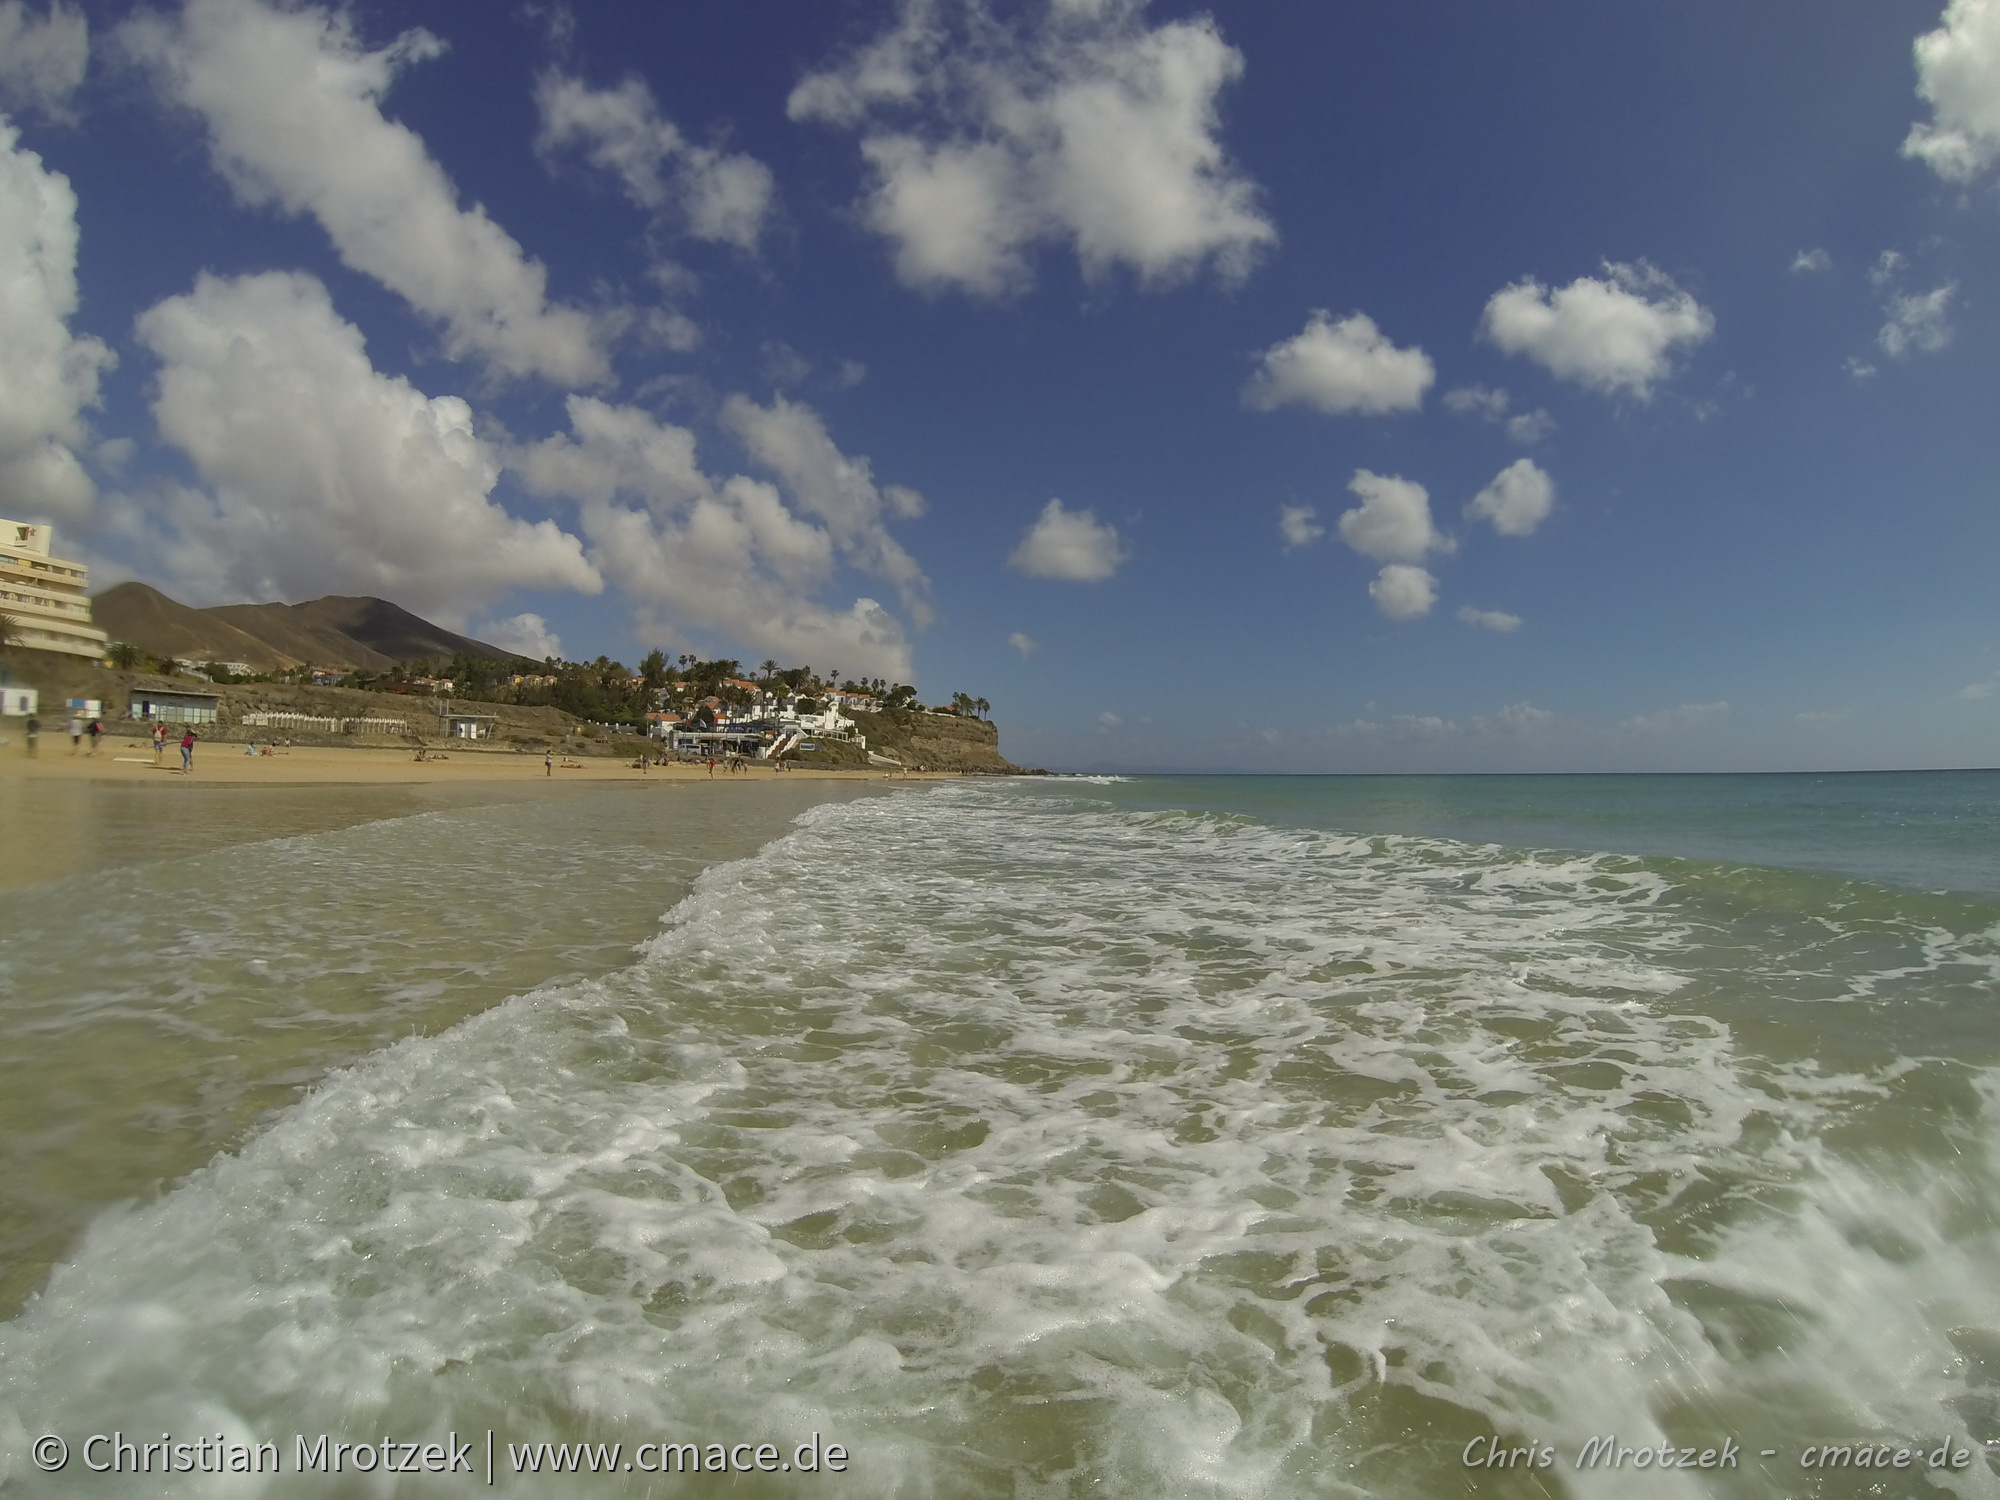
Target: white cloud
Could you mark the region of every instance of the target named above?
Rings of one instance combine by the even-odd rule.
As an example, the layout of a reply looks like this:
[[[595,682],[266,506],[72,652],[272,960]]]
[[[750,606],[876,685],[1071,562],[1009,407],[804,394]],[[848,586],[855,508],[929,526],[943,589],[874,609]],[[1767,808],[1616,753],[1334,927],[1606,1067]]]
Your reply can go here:
[[[1959,699],[1969,701],[1977,701],[1992,697],[1996,690],[1996,682],[1993,678],[1964,686],[1955,696]]]
[[[1544,729],[1554,722],[1556,717],[1552,712],[1523,701],[1501,707],[1488,719],[1475,720],[1482,727],[1489,723],[1502,729],[1516,733],[1531,733]]]
[[[1857,383],[1864,383],[1873,378],[1879,373],[1876,366],[1857,356],[1850,356],[1844,363],[1843,367],[1849,376]]]
[[[482,624],[475,623],[470,631],[473,636],[501,649],[535,660],[563,659],[563,649],[560,637],[548,628],[547,620],[539,614],[525,612],[510,617]]]
[[[617,177],[631,201],[652,214],[674,213],[691,236],[754,251],[774,207],[774,184],[769,168],[751,156],[688,143],[673,123],[661,116],[649,86],[634,76],[614,89],[594,90],[579,79],[551,70],[538,81],[535,98],[543,121],[537,148],[550,156],[566,147],[580,147],[591,164]]]
[[[1659,271],[1643,262],[1633,265],[1606,262],[1604,278],[1583,277],[1554,291],[1531,278],[1504,288],[1487,302],[1482,331],[1504,352],[1527,355],[1555,375],[1604,394],[1626,392],[1643,401],[1650,398],[1652,387],[1670,373],[1673,352],[1705,341],[1714,331],[1713,315]]]
[[[322,283],[304,274],[271,273],[232,279],[201,275],[191,293],[164,300],[138,319],[138,337],[162,362],[154,413],[162,437],[188,454],[211,493],[178,492],[164,508],[137,517],[162,529],[168,569],[198,592],[217,599],[298,599],[328,592],[374,594],[452,621],[514,586],[596,592],[603,582],[576,539],[549,521],[518,520],[488,498],[500,472],[496,453],[475,432],[468,404],[455,396],[427,397],[403,378],[383,376],[370,364],[360,332],[337,315]]]
[[[1547,439],[1557,428],[1556,420],[1544,409],[1508,415],[1511,404],[1509,393],[1503,388],[1489,388],[1474,385],[1453,389],[1442,398],[1447,408],[1457,414],[1471,416],[1502,425],[1509,438],[1522,446],[1532,446]]]
[[[861,150],[871,176],[865,221],[894,244],[899,276],[911,286],[999,296],[1028,280],[1028,251],[1038,243],[1067,243],[1092,277],[1126,266],[1150,284],[1182,279],[1212,265],[1226,279],[1238,278],[1277,237],[1252,184],[1230,165],[1219,139],[1218,95],[1242,70],[1242,60],[1205,15],[1148,28],[1144,0],[1059,0],[1035,22],[1005,25],[980,5],[905,0],[891,28],[832,67],[804,78],[789,97],[790,116],[863,131]]]
[[[1051,499],[1009,558],[1008,565],[1029,576],[1079,582],[1095,582],[1111,578],[1128,555],[1114,527],[1097,521],[1092,510],[1067,511],[1058,499]]]
[[[444,44],[418,28],[376,51],[363,50],[348,14],[305,5],[281,9],[262,0],[187,0],[177,19],[147,14],[121,28],[128,50],[152,66],[171,99],[199,114],[207,127],[212,161],[243,201],[316,217],[347,266],[376,279],[443,326],[445,351],[455,359],[477,354],[511,375],[535,374],[569,385],[599,382],[609,374],[600,329],[583,311],[547,302],[545,269],[479,207],[460,209],[454,186],[414,132],[383,115],[380,104],[400,70],[441,53]]]
[[[2000,4],[1992,0],[1950,0],[1942,15],[1943,26],[1918,38],[1914,45],[1919,95],[1931,106],[1932,120],[1914,125],[1902,146],[1903,154],[1921,160],[1942,178],[1961,182],[1971,180],[2000,157]]]
[[[82,10],[60,0],[53,0],[45,15],[37,16],[20,0],[0,0],[0,107],[37,112],[51,119],[65,120],[71,117],[70,100],[84,80],[89,56],[88,22]]]
[[[1034,639],[1023,632],[1015,631],[1008,636],[1008,644],[1019,653],[1024,661],[1038,649],[1038,644]]]
[[[1467,515],[1488,521],[1501,535],[1520,537],[1532,534],[1552,510],[1555,492],[1553,479],[1530,459],[1522,458],[1504,468],[1467,506]]]
[[[1477,385],[1456,388],[1446,393],[1442,399],[1447,409],[1457,414],[1476,416],[1492,421],[1499,421],[1510,408],[1510,395],[1504,388],[1488,388]]]
[[[1279,530],[1287,549],[1309,546],[1325,535],[1325,529],[1317,520],[1316,507],[1309,505],[1286,506],[1280,508]]]
[[[1243,392],[1246,404],[1263,411],[1289,404],[1308,406],[1330,414],[1373,414],[1417,410],[1436,373],[1431,360],[1420,348],[1399,349],[1387,340],[1368,316],[1357,312],[1335,323],[1324,310],[1314,310],[1301,333],[1263,352],[1259,369]]]
[[[1878,288],[1883,288],[1899,277],[1908,264],[1907,259],[1902,253],[1894,249],[1885,249],[1868,272],[1869,283]]]
[[[1957,282],[1947,282],[1927,294],[1893,294],[1884,308],[1886,320],[1878,333],[1877,343],[1884,352],[1894,358],[1905,358],[1912,352],[1937,353],[1951,342],[1955,331],[1948,319],[1949,306],[1957,288]]]
[[[1621,730],[1651,734],[1658,734],[1689,729],[1716,722],[1728,714],[1730,706],[1726,701],[1701,704],[1683,704],[1673,708],[1620,720],[1618,726]]]
[[[1797,252],[1789,268],[1792,273],[1799,274],[1821,273],[1831,269],[1832,259],[1828,251],[1822,248],[1815,248],[1810,250],[1801,250]]]
[[[1464,624],[1498,633],[1509,633],[1519,628],[1522,623],[1521,617],[1501,611],[1481,610],[1468,605],[1460,607],[1455,615]]]
[[[1096,721],[1101,733],[1120,727],[1124,722],[1120,716],[1113,712],[1107,710],[1100,713]]]
[[[101,340],[73,334],[69,325],[78,307],[76,268],[78,246],[77,199],[67,177],[47,169],[38,155],[19,146],[16,128],[0,116],[0,514],[62,522],[78,522],[89,512],[96,490],[76,455],[90,435],[81,413],[97,404],[100,374],[116,361]]]
[[[1432,526],[1426,489],[1413,481],[1358,469],[1347,487],[1361,499],[1361,505],[1342,514],[1337,524],[1342,540],[1358,554],[1380,561],[1419,562],[1429,551],[1451,552],[1455,545]]]
[[[1388,618],[1402,620],[1417,618],[1428,614],[1437,600],[1436,579],[1424,568],[1402,564],[1392,564],[1382,568],[1369,587],[1369,593],[1381,613]]]
[[[1508,438],[1522,446],[1533,446],[1548,439],[1557,430],[1557,421],[1544,409],[1537,409],[1531,412],[1520,413],[1508,418],[1504,425]]]
[[[777,474],[801,510],[824,521],[835,547],[850,563],[894,584],[920,629],[933,620],[928,581],[916,562],[885,528],[885,510],[909,518],[923,513],[923,496],[905,486],[876,487],[869,459],[844,455],[833,442],[818,414],[809,407],[778,398],[766,409],[737,394],[724,403],[721,420],[759,464]]]
[[[925,582],[913,563],[880,529],[881,496],[875,494],[866,461],[840,455],[812,410],[779,402],[768,410],[734,397],[724,413],[755,456],[783,478],[801,507],[829,522],[819,526],[788,508],[778,486],[744,475],[713,479],[698,463],[694,434],[635,408],[572,395],[568,403],[570,430],[517,452],[512,463],[532,493],[574,499],[593,560],[640,608],[644,633],[660,633],[664,627],[720,631],[748,648],[794,660],[849,663],[848,672],[908,681],[913,675],[908,639],[900,622],[872,598],[859,598],[845,611],[818,602],[841,560],[880,569],[917,591]]]

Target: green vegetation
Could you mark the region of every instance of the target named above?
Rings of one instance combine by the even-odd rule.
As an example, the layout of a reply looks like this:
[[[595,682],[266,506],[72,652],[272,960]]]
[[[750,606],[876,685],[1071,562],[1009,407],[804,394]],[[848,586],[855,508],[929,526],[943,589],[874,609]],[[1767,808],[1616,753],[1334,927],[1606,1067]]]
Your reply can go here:
[[[216,662],[202,668],[216,682],[276,681],[301,686],[319,685],[402,695],[450,697],[455,700],[559,709],[591,724],[640,727],[649,711],[674,710],[700,722],[714,714],[712,703],[738,709],[751,705],[759,691],[797,698],[800,713],[821,713],[835,692],[872,699],[878,709],[923,711],[982,719],[991,708],[987,700],[956,692],[947,706],[923,710],[914,686],[880,679],[842,679],[836,669],[820,675],[809,664],[786,668],[767,658],[749,676],[739,659],[702,659],[687,653],[671,659],[657,648],[643,658],[637,670],[603,656],[584,663],[549,658],[539,665],[459,654],[447,659],[412,660],[379,672],[334,672],[309,665],[258,677],[233,677]],[[170,660],[148,657],[123,643],[112,650],[131,654],[131,662],[170,676],[183,669]]]

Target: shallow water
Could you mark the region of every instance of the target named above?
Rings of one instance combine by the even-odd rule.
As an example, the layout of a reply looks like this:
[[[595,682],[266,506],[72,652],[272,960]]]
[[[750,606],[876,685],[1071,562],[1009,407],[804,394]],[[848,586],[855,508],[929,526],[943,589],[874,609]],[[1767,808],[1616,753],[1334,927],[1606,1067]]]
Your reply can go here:
[[[283,1446],[272,1495],[471,1493],[487,1480],[292,1474],[293,1434],[413,1440],[496,1433],[498,1491],[556,1493],[509,1470],[508,1445],[544,1441],[796,1444],[814,1431],[852,1451],[848,1472],[730,1478],[741,1494],[1259,1496],[2000,1494],[1985,1441],[2000,1436],[1999,896],[1900,889],[1845,872],[1533,849],[1172,808],[1163,778],[1147,783],[958,785],[813,809],[792,835],[702,877],[637,961],[533,987],[442,1032],[369,1052],[154,1202],[104,1214],[0,1341],[0,1450],[24,1493],[238,1494],[211,1477],[38,1476],[20,1456],[35,1433],[222,1433]],[[294,995],[342,971],[343,950],[307,921],[287,973],[254,977],[214,961],[218,1043],[242,1033],[252,994]],[[305,840],[272,855],[304,878],[444,847],[419,818]],[[1579,1446],[1595,1435],[1740,1453],[1729,1470],[1578,1469]],[[1805,1447],[1870,1441],[1963,1451],[1957,1470],[1802,1470]],[[702,1493],[702,1484],[621,1471],[565,1481],[564,1494]],[[1485,1439],[1554,1453],[1548,1469],[1468,1467],[1467,1448]],[[547,834],[503,819],[453,836],[519,850]]]
[[[158,788],[36,783],[37,815],[62,830],[61,858],[84,872],[0,893],[0,1311],[11,1312],[90,1218],[110,1203],[153,1194],[204,1163],[337,1068],[401,1038],[432,1033],[545,981],[621,967],[705,866],[750,853],[812,803],[853,793],[819,786],[606,788]]]

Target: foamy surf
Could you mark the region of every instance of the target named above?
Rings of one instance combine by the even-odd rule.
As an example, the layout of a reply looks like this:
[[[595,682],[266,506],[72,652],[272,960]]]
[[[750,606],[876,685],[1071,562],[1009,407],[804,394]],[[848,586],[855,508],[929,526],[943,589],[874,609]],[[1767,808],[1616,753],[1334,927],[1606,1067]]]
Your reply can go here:
[[[547,1478],[506,1472],[507,1442],[842,1443],[845,1471],[737,1477],[745,1493],[944,1495],[1702,1494],[1995,1493],[1983,1440],[2000,1433],[1994,1068],[1918,1042],[1907,1014],[1870,1029],[1863,1012],[1991,1003],[1995,934],[1967,916],[1884,891],[1802,915],[1744,880],[1665,862],[1279,829],[1235,818],[1120,811],[1043,786],[957,787],[818,810],[755,858],[708,872],[635,965],[592,982],[550,986],[348,1069],[156,1204],[106,1217],[0,1340],[8,1455],[39,1433],[224,1432],[284,1447],[299,1433],[422,1441],[498,1433],[501,1492],[547,1493]],[[1957,1442],[1975,1464],[1882,1475],[1800,1469],[1808,1443]],[[487,1491],[485,1475],[286,1474],[258,1481],[267,1495]],[[16,1455],[6,1480],[32,1493],[239,1494],[226,1477],[41,1476]],[[1635,1447],[1743,1450],[1732,1470],[1575,1466],[1576,1454],[1606,1432]],[[1544,1471],[1467,1466],[1481,1442],[1556,1453]],[[575,1493],[659,1493],[636,1468],[576,1481]],[[1842,1045],[1815,1044],[1833,1014],[1858,1018]]]

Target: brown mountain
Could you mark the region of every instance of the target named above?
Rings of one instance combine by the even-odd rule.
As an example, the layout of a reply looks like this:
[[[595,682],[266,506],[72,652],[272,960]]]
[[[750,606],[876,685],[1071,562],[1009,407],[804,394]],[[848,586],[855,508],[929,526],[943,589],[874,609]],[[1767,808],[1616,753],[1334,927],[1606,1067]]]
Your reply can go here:
[[[93,597],[93,619],[112,637],[155,655],[207,660],[241,661],[264,671],[304,665],[363,671],[383,671],[400,661],[448,657],[460,653],[509,662],[525,660],[489,644],[444,629],[388,601],[370,597],[329,596],[297,605],[277,603],[228,605],[204,609],[188,607],[143,584],[128,581]]]
[[[139,582],[125,582],[92,597],[93,621],[114,640],[128,642],[153,655],[194,659],[242,661],[264,670],[300,665],[300,659],[286,654],[208,611],[193,609]]]
[[[301,606],[267,603],[218,606],[204,612],[261,640],[268,648],[282,653],[299,663],[379,672],[392,666],[394,659],[298,613]]]

